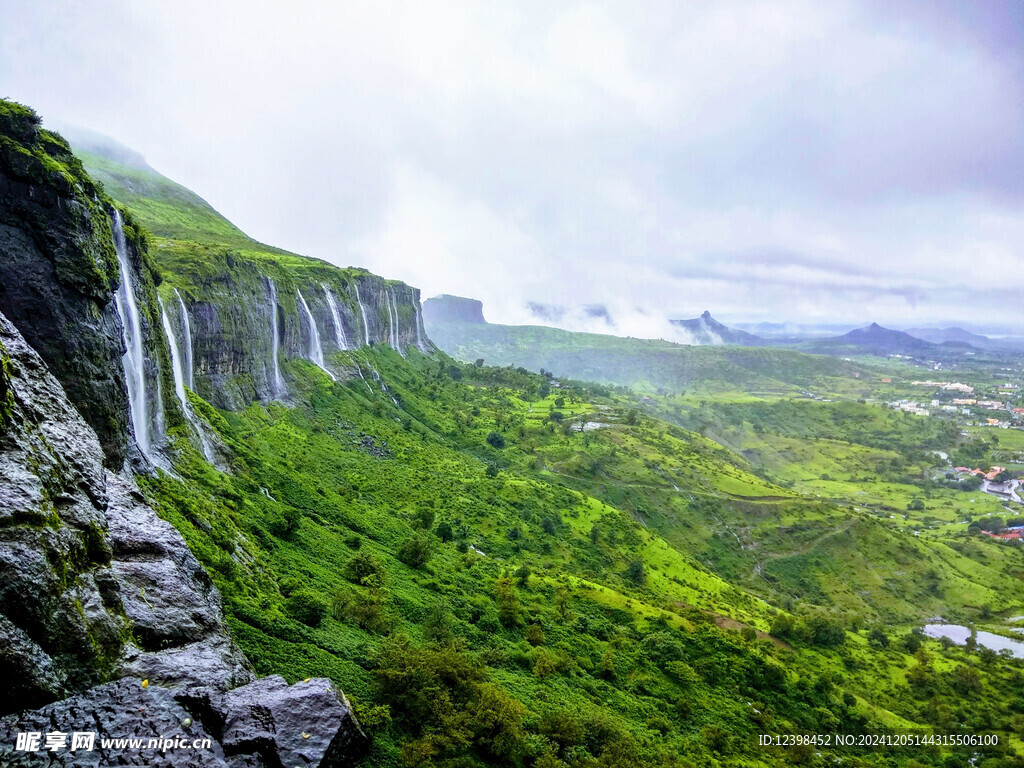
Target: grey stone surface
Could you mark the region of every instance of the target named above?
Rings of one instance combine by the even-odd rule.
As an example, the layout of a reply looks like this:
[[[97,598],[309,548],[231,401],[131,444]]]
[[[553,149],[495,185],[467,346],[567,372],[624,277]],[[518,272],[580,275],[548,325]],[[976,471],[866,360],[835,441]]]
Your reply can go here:
[[[12,394],[13,406],[0,417],[0,716],[0,766],[57,765],[241,766],[346,766],[360,755],[366,742],[344,698],[324,679],[289,686],[279,677],[257,680],[224,625],[221,597],[179,533],[147,506],[131,479],[105,470],[99,440],[67,399],[61,386],[12,324],[0,313],[1,392]],[[98,738],[211,738],[210,750],[107,748],[86,752],[16,753],[17,732],[94,731]]]
[[[150,684],[144,688],[140,678],[126,677],[39,709],[0,719],[0,765],[18,768],[25,766],[179,766],[191,768],[288,768],[292,766],[342,768],[354,765],[365,751],[365,740],[346,703],[325,678],[289,685],[280,677],[265,678],[225,693],[202,688],[164,688]],[[93,749],[71,751],[70,746],[52,751],[40,750],[29,753],[15,749],[19,732],[72,734],[77,731],[96,734]],[[103,743],[108,739],[138,739],[137,743]]]

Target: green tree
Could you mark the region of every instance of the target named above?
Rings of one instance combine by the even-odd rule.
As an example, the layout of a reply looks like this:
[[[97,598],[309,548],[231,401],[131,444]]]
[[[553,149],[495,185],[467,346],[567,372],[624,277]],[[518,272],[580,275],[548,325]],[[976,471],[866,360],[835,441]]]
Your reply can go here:
[[[426,565],[433,553],[433,542],[422,534],[416,534],[404,540],[399,547],[396,556],[400,561],[413,568],[419,569]]]
[[[291,594],[285,601],[285,612],[296,620],[313,627],[319,626],[328,613],[329,607],[324,599],[313,591],[306,589],[299,589]]]
[[[382,580],[384,576],[384,569],[377,559],[367,552],[359,551],[348,560],[342,568],[342,572],[346,579],[356,583],[363,584],[365,579],[372,576]]]
[[[537,652],[536,661],[533,670],[534,674],[540,679],[544,679],[554,674],[557,670],[557,665],[553,657],[543,649]]]
[[[527,628],[525,639],[532,646],[540,646],[544,644],[545,636],[543,629],[539,623],[531,623]]]
[[[635,584],[642,586],[646,584],[646,570],[643,561],[639,559],[634,559],[629,565],[626,570],[626,577]]]
[[[884,649],[888,647],[890,643],[888,635],[879,627],[875,627],[868,633],[868,642],[873,648],[880,649]]]
[[[454,538],[454,533],[451,525],[447,521],[443,521],[436,527],[436,535],[442,542],[446,543],[450,541]]]
[[[506,572],[496,580],[494,588],[495,601],[498,607],[499,620],[507,627],[511,627],[517,625],[519,621],[520,607],[518,598],[513,580]]]

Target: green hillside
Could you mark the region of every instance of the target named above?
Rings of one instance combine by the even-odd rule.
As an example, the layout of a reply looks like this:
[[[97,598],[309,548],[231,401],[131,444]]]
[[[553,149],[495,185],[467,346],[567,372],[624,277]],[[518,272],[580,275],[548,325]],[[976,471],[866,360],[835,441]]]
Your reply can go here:
[[[142,161],[130,162],[116,158],[114,147],[99,144],[90,146],[90,151],[76,149],[76,154],[92,178],[102,183],[107,194],[128,207],[148,231],[159,237],[233,245],[252,246],[257,244],[216,211],[207,202],[191,191],[159,174]]]
[[[687,390],[709,393],[736,392],[775,394],[807,389],[855,391],[859,386],[853,376],[865,371],[864,367],[830,357],[768,347],[714,346],[689,346],[663,341],[574,332],[539,326],[510,326],[481,323],[434,322],[427,325],[428,332],[436,344],[458,359],[470,362],[482,357],[488,364],[522,366],[532,370],[545,369],[564,377],[634,387],[649,391],[677,392]]]
[[[906,427],[858,398],[870,394],[879,374],[869,367],[785,350],[682,346],[534,328],[485,326],[481,340],[457,340],[452,329],[430,327],[432,339],[464,361],[410,349],[405,356],[382,344],[331,355],[338,380],[305,360],[284,362],[290,400],[220,411],[191,391],[188,400],[232,454],[227,471],[216,470],[196,449],[184,424],[171,427],[177,456],[173,470],[139,478],[144,493],[186,539],[221,591],[234,637],[260,674],[331,677],[351,697],[373,744],[365,766],[590,768],[811,765],[1021,765],[1012,753],[1024,719],[1021,662],[921,638],[914,628],[938,611],[972,622],[999,622],[996,612],[1021,610],[1017,551],[952,530],[930,540],[843,497],[857,478],[841,477],[843,493],[826,493],[794,468],[848,450],[865,469],[894,459],[925,470],[921,452],[960,438],[937,428]],[[251,264],[266,259],[285,275],[333,270],[321,262],[264,250],[181,187],[109,158],[83,157],[113,195],[154,232],[152,253],[169,287],[221,281],[238,253]],[[759,747],[758,734],[903,734],[911,732],[999,733],[996,747]],[[808,388],[846,395],[845,405],[789,403]],[[812,446],[808,457],[786,461],[796,442]],[[608,383],[637,384],[646,397]]]

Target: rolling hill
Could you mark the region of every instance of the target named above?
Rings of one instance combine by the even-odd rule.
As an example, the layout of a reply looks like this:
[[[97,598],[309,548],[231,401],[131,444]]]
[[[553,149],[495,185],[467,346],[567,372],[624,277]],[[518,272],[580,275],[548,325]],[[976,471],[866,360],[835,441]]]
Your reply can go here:
[[[519,366],[532,370],[548,370],[559,376],[625,386],[636,386],[676,392],[687,389],[714,391],[742,390],[784,392],[832,386],[836,380],[853,381],[854,375],[867,377],[872,374],[857,365],[822,355],[814,355],[783,348],[722,345],[683,345],[665,341],[617,337],[608,335],[573,332],[545,326],[513,326],[445,319],[452,316],[428,309],[434,300],[427,300],[424,312],[427,330],[435,344],[459,360],[472,361],[482,358],[489,364]]]

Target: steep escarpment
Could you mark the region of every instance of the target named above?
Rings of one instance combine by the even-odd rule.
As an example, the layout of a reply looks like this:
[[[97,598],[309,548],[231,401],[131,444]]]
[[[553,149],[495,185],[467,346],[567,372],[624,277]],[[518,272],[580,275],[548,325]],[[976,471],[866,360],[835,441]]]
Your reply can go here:
[[[118,283],[118,267],[112,239],[109,202],[89,178],[62,138],[40,128],[38,118],[28,109],[9,102],[0,102],[0,310],[12,318],[67,388],[69,396],[99,435],[113,465],[124,459],[129,430],[127,402],[121,358],[121,329],[112,300],[112,287]]]
[[[423,313],[427,324],[453,322],[486,324],[483,313],[482,302],[474,299],[443,294],[426,300],[423,304]]]
[[[250,239],[197,196],[152,170],[137,156],[104,136],[71,134],[82,162],[91,175],[104,180],[107,192],[152,232],[150,252],[164,282],[158,290],[167,322],[181,356],[182,384],[215,406],[238,411],[256,401],[287,400],[292,383],[291,362],[309,360],[339,379],[355,374],[350,359],[333,360],[334,353],[382,343],[405,353],[412,347],[427,353],[433,349],[424,329],[418,290],[396,280],[386,280],[359,268],[343,268],[267,246]]]
[[[398,281],[389,281],[360,269],[342,269],[312,259],[185,242],[167,242],[158,255],[168,277],[161,291],[174,330],[184,349],[190,346],[192,390],[217,407],[236,410],[255,402],[286,398],[290,384],[289,361],[305,359],[329,371],[334,377],[348,377],[349,362],[332,360],[333,353],[351,351],[367,345],[386,344],[404,353],[413,348],[428,353],[432,348],[423,328],[418,290]]]
[[[243,237],[209,207],[183,206],[176,192],[171,201],[157,200],[119,182],[113,187],[129,197],[115,202],[94,182],[62,137],[41,128],[38,116],[23,106],[0,100],[0,307],[38,351],[101,441],[108,466],[116,469],[132,458],[141,470],[152,465],[171,466],[175,432],[181,432],[212,461],[220,461],[216,440],[188,402],[187,389],[220,408],[240,410],[256,401],[287,400],[292,381],[291,362],[305,358],[339,379],[354,374],[350,361],[332,361],[332,353],[385,343],[404,353],[412,347],[428,353],[432,348],[423,328],[418,289],[356,269],[343,269],[267,247]],[[172,208],[181,235],[195,223],[198,240],[152,238],[143,233],[132,211],[140,210],[159,227]],[[125,180],[122,160],[91,155],[93,163],[103,160],[105,177]],[[143,188],[151,196],[176,186],[149,170],[158,183]]]
[[[180,535],[147,505],[131,479],[105,469],[99,440],[68,400],[60,384],[11,323],[0,314],[0,375],[4,400],[0,436],[0,716],[0,763],[32,765],[38,754],[13,754],[14,734],[23,731],[94,731],[98,738],[176,734],[190,740],[210,737],[213,746],[198,759],[168,760],[167,765],[279,765],[285,760],[324,765],[344,765],[357,756],[363,739],[346,703],[324,679],[289,688],[279,677],[257,680],[225,628],[220,595]],[[58,764],[74,765],[81,756],[68,752],[52,756]],[[144,752],[127,756],[137,764],[152,764]]]
[[[67,391],[70,400],[101,439],[107,467],[118,468],[129,458],[145,466],[160,459],[167,429],[182,421],[182,414],[172,395],[168,345],[160,329],[157,292],[162,277],[148,254],[147,238],[128,211],[119,208],[93,182],[61,136],[40,128],[39,119],[29,108],[0,100],[0,308],[19,329]]]

